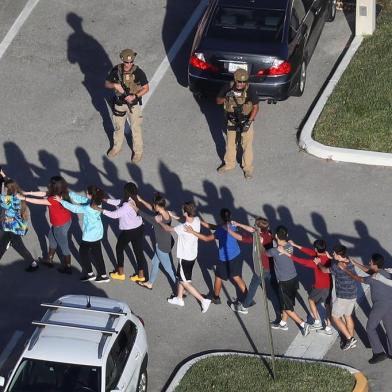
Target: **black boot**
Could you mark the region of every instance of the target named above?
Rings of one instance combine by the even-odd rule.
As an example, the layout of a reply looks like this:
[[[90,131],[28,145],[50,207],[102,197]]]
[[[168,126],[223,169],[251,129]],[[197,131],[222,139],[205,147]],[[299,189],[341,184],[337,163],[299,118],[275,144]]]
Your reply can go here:
[[[63,260],[63,264],[58,270],[59,273],[68,274],[72,274],[71,261],[71,257],[69,254],[68,256],[64,256]]]

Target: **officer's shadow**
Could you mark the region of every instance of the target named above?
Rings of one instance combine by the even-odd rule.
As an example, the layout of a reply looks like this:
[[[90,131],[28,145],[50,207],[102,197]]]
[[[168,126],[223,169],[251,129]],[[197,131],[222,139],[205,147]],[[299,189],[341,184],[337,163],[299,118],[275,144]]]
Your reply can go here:
[[[108,55],[100,43],[90,35],[85,32],[82,25],[83,18],[71,12],[67,14],[67,22],[74,31],[68,38],[67,46],[68,44],[67,55],[68,59],[71,64],[78,64],[85,78],[83,84],[91,97],[91,101],[94,107],[101,115],[103,127],[110,143],[112,143],[113,126],[109,109],[111,97],[109,90],[105,89],[104,85],[105,77],[113,66],[111,61]]]

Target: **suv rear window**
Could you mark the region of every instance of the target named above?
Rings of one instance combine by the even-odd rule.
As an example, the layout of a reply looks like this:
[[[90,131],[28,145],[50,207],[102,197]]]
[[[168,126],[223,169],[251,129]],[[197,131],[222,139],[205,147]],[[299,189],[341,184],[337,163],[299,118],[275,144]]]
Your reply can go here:
[[[282,39],[284,18],[285,14],[285,10],[257,9],[248,9],[220,6],[215,10],[207,35],[210,38],[245,41],[280,42]]]

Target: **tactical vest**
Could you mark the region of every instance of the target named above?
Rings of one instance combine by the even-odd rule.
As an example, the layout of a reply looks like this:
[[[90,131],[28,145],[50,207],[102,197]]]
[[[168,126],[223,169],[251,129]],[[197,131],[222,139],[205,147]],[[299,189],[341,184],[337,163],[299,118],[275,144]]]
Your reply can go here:
[[[234,97],[226,97],[224,103],[224,110],[228,113],[234,113],[234,108],[238,106],[242,106],[242,109],[241,114],[244,116],[248,117],[252,110],[253,106],[252,102],[251,101],[247,101],[247,92],[249,85],[247,85],[244,90],[241,91],[241,95],[236,95],[234,99]],[[235,83],[231,83],[230,87],[232,88],[234,84]]]
[[[121,63],[118,67],[118,80],[128,88],[130,93],[133,94],[137,93],[140,89],[140,84],[136,83],[135,82],[135,77],[134,73],[137,68],[138,68],[137,65],[133,65],[129,71],[125,71],[124,72],[123,67]],[[119,95],[121,94],[116,94]]]

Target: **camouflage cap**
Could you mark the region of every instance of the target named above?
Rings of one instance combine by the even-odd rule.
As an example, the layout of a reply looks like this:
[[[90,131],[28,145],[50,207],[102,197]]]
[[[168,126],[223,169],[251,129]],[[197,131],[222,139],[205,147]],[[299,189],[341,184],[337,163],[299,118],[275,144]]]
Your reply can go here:
[[[234,80],[238,82],[238,81],[243,82],[247,82],[249,78],[249,74],[248,73],[245,69],[239,68],[234,73]]]
[[[136,52],[135,52],[131,49],[125,49],[120,52],[120,57],[122,61],[125,61],[130,62],[134,60],[137,54]]]

